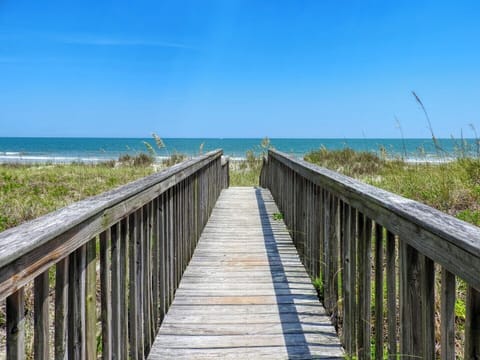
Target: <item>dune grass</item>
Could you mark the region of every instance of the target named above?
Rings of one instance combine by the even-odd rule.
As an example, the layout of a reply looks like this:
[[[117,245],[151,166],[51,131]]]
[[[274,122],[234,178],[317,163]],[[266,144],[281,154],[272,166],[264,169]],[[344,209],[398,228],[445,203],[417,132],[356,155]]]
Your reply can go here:
[[[50,212],[87,197],[95,195],[148,175],[153,172],[153,168],[149,166],[123,166],[113,167],[111,163],[94,165],[77,164],[59,165],[0,165],[0,231],[1,231]]]
[[[401,160],[385,160],[372,153],[364,152],[356,152],[348,148],[341,150],[330,151],[322,149],[311,152],[305,156],[305,160],[358,179],[370,184],[423,203],[476,225],[480,225],[480,159],[474,158],[459,158],[452,161],[436,163],[408,163]]]

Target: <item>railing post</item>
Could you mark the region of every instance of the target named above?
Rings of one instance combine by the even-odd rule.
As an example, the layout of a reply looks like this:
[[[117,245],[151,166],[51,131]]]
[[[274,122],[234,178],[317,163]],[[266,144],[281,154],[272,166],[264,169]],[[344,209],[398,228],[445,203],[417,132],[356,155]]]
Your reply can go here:
[[[470,286],[467,287],[466,308],[465,339],[465,351],[464,355],[465,359],[480,359],[480,294],[477,290]]]
[[[25,308],[24,289],[21,288],[7,298],[6,304],[7,324],[7,342],[6,346],[7,352],[6,360],[20,360],[25,358]]]
[[[47,270],[34,280],[34,291],[35,295],[34,304],[34,349],[35,359],[49,359],[49,274]]]

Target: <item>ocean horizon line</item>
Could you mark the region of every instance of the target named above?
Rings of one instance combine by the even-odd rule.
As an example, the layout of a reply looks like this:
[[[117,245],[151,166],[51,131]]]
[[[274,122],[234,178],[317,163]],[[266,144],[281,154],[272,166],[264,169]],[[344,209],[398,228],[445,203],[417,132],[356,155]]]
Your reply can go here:
[[[162,138],[163,144],[159,146],[153,137],[141,138],[93,138],[77,137],[73,138],[63,137],[0,137],[0,162],[73,162],[80,161],[89,162],[115,160],[126,154],[133,155],[154,150],[156,156],[167,157],[172,154],[179,153],[191,156],[217,149],[222,149],[225,155],[238,159],[245,159],[248,151],[258,155],[266,149],[261,145],[263,138]],[[455,155],[461,152],[470,156],[480,157],[480,144],[478,139],[465,138],[460,140],[452,139],[436,139],[436,143],[430,138],[338,138],[269,138],[269,146],[299,158],[312,151],[324,148],[330,150],[338,150],[349,148],[358,151],[365,151],[392,158],[402,158],[414,161],[434,161]]]
[[[433,137],[355,137],[280,137],[271,137],[267,136],[259,137],[166,137],[160,136],[161,139],[171,139],[194,140],[245,140],[262,140],[266,138],[273,140],[401,140],[424,140],[433,141]],[[153,139],[153,136],[137,137],[131,137],[101,136],[0,136],[0,139],[142,139]],[[456,141],[467,140],[480,140],[474,137],[465,137],[457,139],[450,137],[435,137],[436,140],[452,140]]]

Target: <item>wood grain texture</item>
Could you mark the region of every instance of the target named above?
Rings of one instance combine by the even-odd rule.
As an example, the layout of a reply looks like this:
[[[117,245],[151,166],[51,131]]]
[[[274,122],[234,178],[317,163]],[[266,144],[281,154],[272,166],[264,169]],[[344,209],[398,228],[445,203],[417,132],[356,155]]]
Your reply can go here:
[[[68,308],[69,300],[68,302],[69,284],[69,256],[56,264],[55,293],[55,318],[54,322],[55,330],[54,346],[55,350],[55,360],[67,360],[68,358],[67,346],[68,324]]]
[[[455,276],[443,268],[442,270],[441,289],[441,360],[451,360],[455,359],[455,291],[456,285],[455,280]]]
[[[49,359],[49,274],[48,271],[36,277],[34,284],[34,337],[35,335],[34,344],[34,355],[36,360],[43,360]]]
[[[112,260],[110,256],[112,237],[116,239],[116,230],[110,229],[100,234],[100,275],[101,297],[102,347],[102,359],[112,359],[112,337],[118,337],[117,328],[118,330],[118,324],[112,325],[112,313],[116,318],[119,314],[113,310],[117,310],[117,298],[112,299],[112,283],[110,273],[110,269],[112,264]]]
[[[6,343],[6,352],[7,350],[6,359],[9,360],[20,360],[25,358],[25,300],[24,289],[22,288],[7,298],[6,305],[6,310],[7,314],[6,325],[7,336]]]
[[[480,359],[480,293],[471,287],[467,287],[466,312],[465,335],[465,348],[464,355],[466,359]]]
[[[396,294],[397,292],[396,266],[395,235],[387,230],[386,249],[386,265],[387,305],[387,318],[388,340],[388,352],[389,356],[396,356],[397,352],[397,301]]]
[[[316,293],[295,249],[283,221],[273,219],[273,213],[279,212],[268,191],[249,188],[231,188],[223,191],[204,230],[193,256],[182,278],[173,303],[165,317],[149,355],[150,359],[264,358],[269,359],[304,358],[322,357],[343,358],[343,350],[329,318],[317,298]]]
[[[378,223],[375,226],[375,295],[375,358],[380,359],[383,357],[384,345],[383,322],[383,305],[384,301],[383,294],[383,280],[384,276],[383,267],[383,246],[384,242],[383,235],[383,229]]]
[[[97,353],[97,321],[96,288],[96,274],[97,256],[96,258],[97,239],[95,238],[86,244],[86,253],[85,296],[85,337],[86,359],[96,359]]]

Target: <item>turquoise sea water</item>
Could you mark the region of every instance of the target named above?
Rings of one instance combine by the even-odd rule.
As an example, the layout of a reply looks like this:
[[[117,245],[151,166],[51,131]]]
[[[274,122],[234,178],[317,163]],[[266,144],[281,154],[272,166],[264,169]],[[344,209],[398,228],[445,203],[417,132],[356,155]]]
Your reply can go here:
[[[111,159],[116,159],[123,154],[134,154],[147,151],[144,141],[150,143],[155,149],[158,156],[163,157],[175,152],[184,153],[190,156],[198,155],[202,143],[204,152],[220,148],[224,149],[224,154],[236,158],[244,158],[246,151],[252,150],[259,154],[261,139],[243,139],[239,138],[231,139],[169,138],[163,139],[166,148],[157,150],[154,139],[150,138],[141,139],[137,138],[23,138],[5,137],[0,139],[0,162],[70,162],[75,161],[94,162]],[[340,149],[349,147],[355,150],[370,151],[379,153],[381,148],[385,149],[388,157],[405,157],[413,161],[434,161],[451,157],[458,155],[461,148],[467,148],[472,156],[477,154],[476,141],[472,139],[464,140],[466,147],[461,145],[461,141],[452,139],[439,139],[443,152],[436,151],[432,139],[283,139],[270,139],[272,146],[281,151],[289,153],[297,157],[301,157],[306,153],[324,146],[328,149]]]

